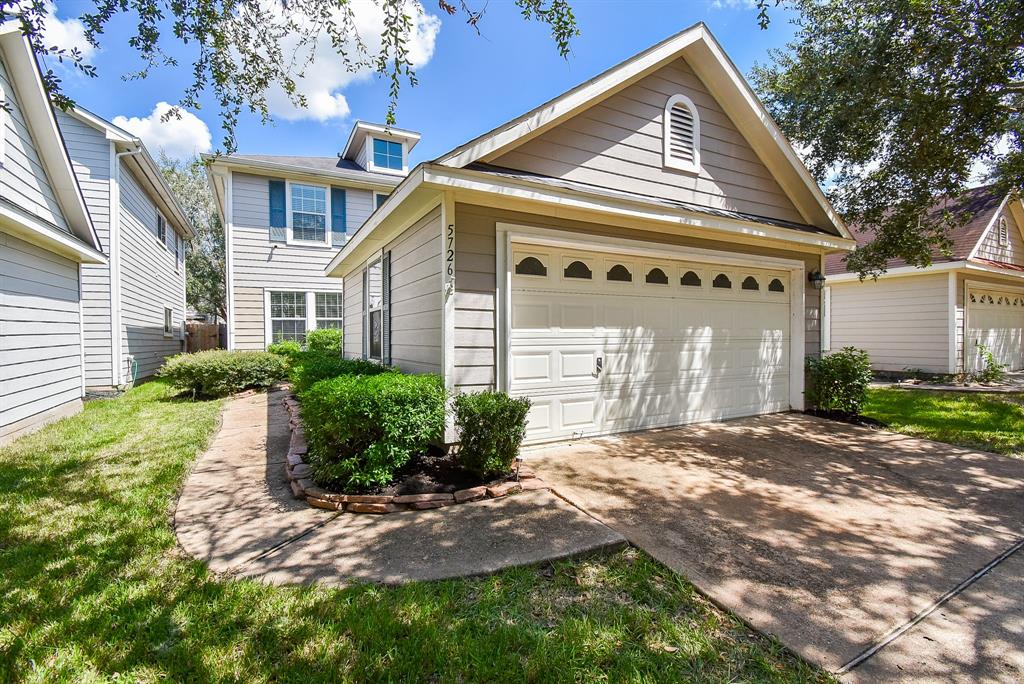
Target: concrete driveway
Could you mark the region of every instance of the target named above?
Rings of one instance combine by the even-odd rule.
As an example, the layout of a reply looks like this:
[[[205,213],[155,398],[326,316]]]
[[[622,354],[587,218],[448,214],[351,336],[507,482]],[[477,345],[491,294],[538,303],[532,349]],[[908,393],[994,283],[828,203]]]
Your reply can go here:
[[[812,661],[836,672],[1020,541],[1024,535],[1024,461],[794,414],[786,414],[585,441],[527,451],[529,460],[560,495],[607,524],[664,563],[687,577],[710,597]],[[1024,553],[1021,549],[845,676],[852,681],[1024,681]]]

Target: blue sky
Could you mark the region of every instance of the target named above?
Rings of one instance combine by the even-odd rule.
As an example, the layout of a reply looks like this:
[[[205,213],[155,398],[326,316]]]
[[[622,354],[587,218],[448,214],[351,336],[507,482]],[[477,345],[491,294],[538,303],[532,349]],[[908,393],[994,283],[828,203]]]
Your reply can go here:
[[[424,63],[418,70],[419,86],[402,89],[397,125],[422,132],[422,140],[413,153],[413,162],[432,158],[528,110],[697,21],[704,20],[744,74],[756,63],[767,61],[769,49],[783,46],[793,31],[782,11],[774,11],[770,30],[759,30],[751,0],[575,0],[573,4],[582,35],[575,40],[571,57],[563,61],[543,25],[522,20],[511,0],[489,0],[479,36],[459,19],[439,16],[435,0],[422,0],[428,14],[419,41]],[[193,118],[167,126],[151,115],[159,102],[175,103],[189,80],[189,49],[168,43],[180,66],[155,70],[146,80],[126,82],[121,77],[142,65],[127,42],[132,30],[131,22],[119,20],[109,27],[102,49],[89,57],[100,73],[94,80],[62,69],[65,90],[82,106],[113,120],[139,133],[151,148],[165,146],[175,154],[221,147],[220,120],[212,101],[194,113],[210,131],[209,144],[201,123]],[[322,95],[316,114],[291,111],[283,102],[276,107],[285,114],[266,127],[255,116],[243,115],[237,133],[239,153],[334,155],[342,149],[353,120],[382,121],[387,107],[387,84],[373,76],[350,81],[325,61],[306,86]],[[55,30],[54,39],[73,43],[77,29],[72,19],[93,4],[79,0],[57,0],[57,16],[66,22]],[[477,8],[485,3],[470,1]]]

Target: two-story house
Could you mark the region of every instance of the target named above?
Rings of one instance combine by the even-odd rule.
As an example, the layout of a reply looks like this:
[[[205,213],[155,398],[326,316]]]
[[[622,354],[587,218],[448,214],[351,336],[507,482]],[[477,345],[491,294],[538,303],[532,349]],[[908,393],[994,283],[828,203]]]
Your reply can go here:
[[[50,421],[80,411],[85,388],[83,355],[81,270],[106,262],[84,198],[67,154],[31,48],[21,32],[20,21],[0,23],[0,445]]]
[[[167,356],[185,351],[185,246],[194,231],[152,156],[139,138],[84,109],[78,108],[68,112],[57,111],[57,120],[103,250],[108,257],[107,263],[82,266],[82,299],[85,385],[91,392],[126,386],[155,373]]]
[[[325,267],[374,211],[380,207],[407,173],[409,154],[421,136],[414,132],[357,121],[342,152],[334,157],[307,157],[232,154],[206,156],[210,182],[225,229],[228,314],[228,347],[234,349],[263,349],[273,342],[287,340],[303,341],[307,332],[322,327],[341,328],[344,317],[341,280],[325,276]]]

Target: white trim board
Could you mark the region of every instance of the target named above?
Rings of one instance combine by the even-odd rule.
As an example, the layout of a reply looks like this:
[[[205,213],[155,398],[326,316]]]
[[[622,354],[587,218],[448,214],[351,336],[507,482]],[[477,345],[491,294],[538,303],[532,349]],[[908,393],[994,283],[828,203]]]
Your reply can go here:
[[[496,226],[496,274],[505,274],[497,279],[497,341],[496,356],[499,361],[497,383],[500,390],[507,391],[511,384],[509,363],[511,334],[510,314],[512,301],[511,277],[513,244],[519,243],[593,251],[613,251],[617,253],[729,265],[748,266],[788,271],[790,275],[789,289],[790,297],[790,405],[792,410],[804,410],[805,305],[805,265],[802,261],[772,257],[743,256],[730,252],[687,247],[622,238],[587,235],[533,226],[498,222]]]

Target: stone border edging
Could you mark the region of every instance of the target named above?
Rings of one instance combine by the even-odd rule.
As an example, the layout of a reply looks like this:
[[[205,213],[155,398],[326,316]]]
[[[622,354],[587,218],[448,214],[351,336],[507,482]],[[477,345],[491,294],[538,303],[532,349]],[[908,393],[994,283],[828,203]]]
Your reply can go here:
[[[425,510],[501,497],[525,491],[539,490],[550,488],[532,470],[520,464],[517,473],[517,480],[511,480],[459,490],[452,493],[433,493],[398,495],[360,495],[331,493],[316,485],[312,478],[312,469],[303,459],[308,450],[297,399],[294,394],[287,394],[283,401],[288,412],[291,435],[285,466],[292,491],[296,498],[303,499],[311,506],[331,511],[372,514],[384,514],[410,510]]]

